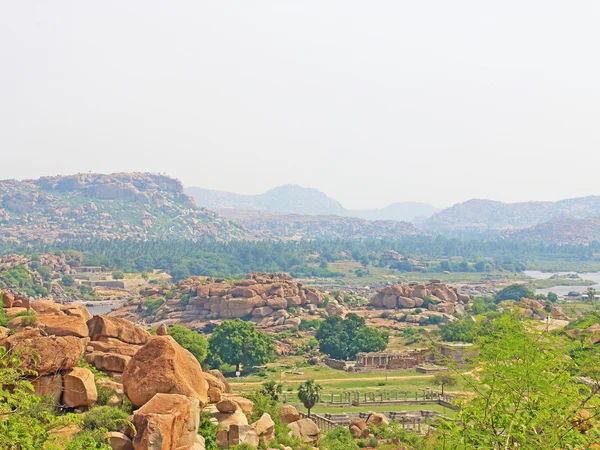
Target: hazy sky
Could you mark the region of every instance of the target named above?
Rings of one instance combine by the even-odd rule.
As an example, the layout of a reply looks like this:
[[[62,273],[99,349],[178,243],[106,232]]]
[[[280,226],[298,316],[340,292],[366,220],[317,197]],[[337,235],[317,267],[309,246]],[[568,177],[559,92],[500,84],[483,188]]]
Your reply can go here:
[[[393,201],[414,200],[445,206],[474,197],[507,201],[550,200],[600,193],[600,1],[458,1],[279,1],[88,1],[0,0],[0,179],[84,172],[144,171],[165,172],[189,185],[254,194],[290,182],[319,189],[351,208],[380,207]]]

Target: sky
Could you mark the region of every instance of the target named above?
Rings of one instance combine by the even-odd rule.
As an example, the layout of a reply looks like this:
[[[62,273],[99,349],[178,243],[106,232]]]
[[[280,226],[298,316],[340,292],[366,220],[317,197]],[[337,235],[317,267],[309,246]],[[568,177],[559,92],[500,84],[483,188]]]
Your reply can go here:
[[[421,201],[444,207],[473,198],[513,201],[550,200],[600,194],[600,1],[506,0],[501,2],[465,1],[326,1],[164,1],[144,0],[62,1],[0,0],[0,179],[23,179],[91,171],[105,173],[125,171],[160,172],[180,179],[186,185],[255,195],[288,182],[319,189],[349,208],[376,208],[398,201]]]

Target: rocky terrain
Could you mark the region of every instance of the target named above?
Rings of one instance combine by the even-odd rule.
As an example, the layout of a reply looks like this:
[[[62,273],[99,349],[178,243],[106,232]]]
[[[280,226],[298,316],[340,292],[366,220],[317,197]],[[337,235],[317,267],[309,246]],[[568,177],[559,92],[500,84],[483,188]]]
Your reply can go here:
[[[423,226],[426,231],[433,232],[459,234],[470,236],[474,236],[494,234],[498,235],[508,231],[528,228],[547,222],[566,217],[577,219],[600,216],[600,196],[589,196],[578,198],[568,199],[555,202],[537,202],[505,203],[489,200],[475,199],[460,203],[435,214],[424,222]]]
[[[384,308],[390,310],[405,310],[408,314],[405,321],[418,323],[424,321],[431,315],[437,315],[446,321],[451,320],[454,313],[465,314],[464,305],[470,302],[470,296],[460,293],[458,288],[446,285],[438,280],[433,280],[426,284],[411,283],[410,285],[400,285],[386,286],[377,290],[377,294],[370,300],[370,305],[377,308]]]
[[[245,195],[193,187],[186,188],[185,192],[193,197],[198,205],[212,209],[227,209],[265,211],[286,215],[293,214],[308,215],[341,216],[359,218],[369,220],[388,220],[412,222],[420,222],[440,210],[428,204],[413,202],[397,202],[380,209],[366,210],[352,210],[344,208],[340,203],[314,188],[306,188],[296,185],[285,185],[277,187],[259,195]]]
[[[227,239],[234,237],[241,237],[246,234],[237,226],[211,212],[198,208],[191,197],[185,194],[181,182],[167,176],[143,173],[118,173],[107,175],[90,173],[65,176],[45,177],[34,180],[5,180],[0,182],[0,241],[22,242],[51,241],[58,239],[114,238],[158,238],[176,234],[181,237],[203,237]]]
[[[47,300],[39,300],[29,303],[3,294],[3,313],[11,319],[7,328],[0,327],[0,345],[12,352],[20,354],[36,395],[50,397],[57,406],[85,417],[86,411],[98,401],[101,388],[113,393],[107,405],[118,407],[127,399],[135,408],[129,420],[133,426],[127,426],[123,432],[111,431],[108,436],[113,450],[203,450],[205,446],[204,437],[198,434],[200,411],[211,414],[211,421],[218,426],[216,444],[221,448],[245,443],[254,448],[266,445],[273,440],[275,423],[269,414],[265,413],[252,424],[248,420],[254,409],[253,402],[234,393],[220,371],[203,371],[195,357],[168,336],[166,327],[159,328],[155,337],[124,319],[102,316],[91,317],[88,311],[82,306],[61,305]],[[289,427],[289,433],[307,442],[318,442],[320,430],[311,419],[303,419],[293,406],[284,404],[281,408],[281,421]],[[59,438],[67,441],[81,429],[76,425],[62,431]],[[23,322],[23,312],[27,312],[28,322]],[[87,367],[81,364],[82,359],[89,363]]]
[[[547,243],[577,245],[588,245],[594,241],[600,241],[600,216],[596,217],[576,218],[559,218],[525,229],[514,232],[509,236],[513,239],[527,241],[538,241]]]
[[[225,209],[218,209],[219,214],[239,224],[259,237],[264,238],[271,238],[294,239],[328,237],[329,238],[345,238],[358,239],[374,237],[396,239],[419,234],[418,230],[410,223],[387,220],[370,221],[353,217],[347,217],[328,215],[279,214],[274,212]]]
[[[300,325],[300,318],[291,316],[293,312],[309,311],[323,305],[324,297],[318,290],[304,286],[294,281],[289,275],[280,273],[251,273],[241,280],[229,282],[223,279],[215,279],[207,277],[194,277],[180,281],[171,287],[156,288],[152,287],[142,290],[140,295],[144,298],[132,300],[109,315],[122,318],[155,327],[161,324],[179,324],[196,329],[205,329],[208,322],[237,318],[246,318],[261,328],[291,328]],[[332,315],[344,315],[348,310],[334,299],[329,301],[323,310]],[[160,305],[154,312],[149,309],[151,303]]]

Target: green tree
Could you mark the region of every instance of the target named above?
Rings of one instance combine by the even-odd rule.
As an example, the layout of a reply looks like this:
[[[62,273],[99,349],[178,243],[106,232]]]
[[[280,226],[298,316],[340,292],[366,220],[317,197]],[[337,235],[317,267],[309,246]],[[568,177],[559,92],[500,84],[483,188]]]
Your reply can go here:
[[[558,295],[556,293],[552,292],[548,292],[547,297],[548,300],[554,303],[554,302],[558,301]]]
[[[441,387],[441,394],[444,395],[444,388],[447,386],[451,387],[456,385],[457,381],[455,377],[449,372],[437,372],[434,376],[433,383],[436,385]]]
[[[248,367],[264,364],[272,360],[275,354],[275,346],[272,337],[265,333],[258,331],[254,325],[239,319],[225,321],[216,327],[209,340],[209,348],[212,356],[225,363],[235,365],[238,372],[241,366]]]
[[[208,352],[208,341],[203,335],[186,327],[179,325],[175,325],[168,327],[168,334],[179,344],[184,348],[192,353],[197,360],[201,363],[206,359]]]
[[[590,286],[590,287],[587,288],[586,293],[588,297],[588,298],[592,305],[594,310],[597,311],[598,309],[596,299],[596,292],[594,288]]]
[[[322,386],[318,384],[313,380],[307,380],[299,386],[297,395],[299,399],[308,410],[308,415],[310,418],[311,410],[319,400],[322,389]]]
[[[355,358],[358,353],[363,352],[374,352],[386,350],[389,340],[389,334],[386,330],[382,330],[372,327],[366,327],[366,326],[358,330],[351,343],[348,355],[349,358]]]
[[[62,281],[63,285],[69,287],[69,286],[73,286],[75,283],[75,279],[70,275],[66,275],[62,277]]]
[[[521,284],[514,284],[504,288],[496,294],[495,298],[495,302],[498,303],[504,300],[514,300],[518,301],[522,298],[533,298],[534,294],[532,290]]]
[[[331,316],[322,322],[315,336],[319,343],[320,351],[336,359],[344,360],[349,357],[353,341],[359,330],[365,327],[365,320],[352,313],[347,315],[346,320],[336,316]]]
[[[598,433],[592,427],[591,419],[586,419],[580,414],[583,409],[592,411],[600,406],[600,400],[597,395],[598,386],[577,383],[571,372],[575,367],[573,361],[565,357],[563,350],[565,343],[560,336],[541,332],[516,315],[505,314],[490,323],[490,333],[476,341],[480,351],[477,377],[464,376],[464,380],[476,394],[474,398],[466,402],[458,413],[456,422],[445,423],[440,429],[437,448],[447,449],[468,448],[513,449],[590,448],[590,444],[598,440]],[[589,432],[584,434],[579,431],[581,427],[589,428]]]
[[[278,401],[280,395],[283,391],[283,385],[272,380],[262,383],[261,393],[270,397],[275,401]]]
[[[112,278],[115,280],[119,280],[124,279],[124,273],[121,271],[116,271],[112,273]]]

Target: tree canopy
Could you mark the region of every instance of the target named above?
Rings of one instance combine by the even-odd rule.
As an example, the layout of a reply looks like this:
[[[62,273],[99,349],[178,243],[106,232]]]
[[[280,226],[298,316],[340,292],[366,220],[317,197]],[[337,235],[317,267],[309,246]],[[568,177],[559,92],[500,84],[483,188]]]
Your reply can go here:
[[[208,341],[204,336],[186,327],[179,325],[173,325],[168,328],[168,334],[180,345],[194,355],[194,356],[201,364],[206,359],[208,352]]]
[[[267,363],[273,359],[275,354],[275,346],[272,337],[265,333],[258,331],[252,323],[242,321],[240,318],[233,320],[228,320],[216,327],[209,340],[209,348],[212,357],[222,362],[236,366],[236,370],[239,371],[241,366],[246,368]]]

